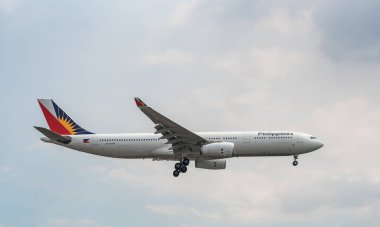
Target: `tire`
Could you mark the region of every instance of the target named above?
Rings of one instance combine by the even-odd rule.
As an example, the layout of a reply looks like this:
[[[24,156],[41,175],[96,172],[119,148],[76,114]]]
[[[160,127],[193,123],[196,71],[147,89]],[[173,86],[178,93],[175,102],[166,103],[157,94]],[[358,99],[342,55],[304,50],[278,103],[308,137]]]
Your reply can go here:
[[[182,165],[180,164],[182,163],[176,163],[174,167],[175,167],[176,170],[180,170]]]
[[[187,167],[186,166],[182,166],[180,170],[182,173],[186,173],[187,169]]]
[[[188,166],[190,162],[191,161],[187,158],[185,158],[182,162],[182,163],[184,166]]]
[[[178,170],[174,170],[173,172],[173,176],[176,177],[178,177],[180,173],[180,171]]]
[[[298,161],[294,161],[293,164],[293,166],[297,166],[298,165]]]

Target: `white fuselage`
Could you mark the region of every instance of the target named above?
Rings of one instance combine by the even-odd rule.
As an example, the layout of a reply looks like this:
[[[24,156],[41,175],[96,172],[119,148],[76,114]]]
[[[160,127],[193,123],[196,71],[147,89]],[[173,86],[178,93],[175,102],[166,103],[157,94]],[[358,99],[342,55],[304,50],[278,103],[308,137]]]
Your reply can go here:
[[[41,140],[64,146],[76,150],[96,155],[109,157],[130,159],[143,158],[150,158],[158,160],[179,160],[170,149],[171,145],[166,143],[167,139],[158,139],[162,136],[152,133],[134,133],[132,134],[100,134],[78,135],[70,136],[72,140],[69,144],[64,144],[53,141],[45,137]],[[234,144],[234,148],[232,157],[247,156],[278,156],[297,155],[310,152],[318,149],[324,145],[316,138],[308,134],[296,132],[276,131],[261,131],[257,132],[206,132],[196,133],[200,136],[208,140],[218,142],[230,142]],[[200,159],[214,159],[229,158],[224,156],[216,157],[209,157],[205,156],[200,152],[193,152],[188,155],[189,159],[197,160]]]

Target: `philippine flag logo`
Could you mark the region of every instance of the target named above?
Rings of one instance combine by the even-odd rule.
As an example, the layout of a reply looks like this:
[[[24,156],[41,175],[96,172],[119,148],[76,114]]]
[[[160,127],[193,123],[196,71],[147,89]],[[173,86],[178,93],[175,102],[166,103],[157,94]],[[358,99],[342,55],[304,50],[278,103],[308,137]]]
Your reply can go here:
[[[90,143],[90,139],[83,139],[83,143]]]

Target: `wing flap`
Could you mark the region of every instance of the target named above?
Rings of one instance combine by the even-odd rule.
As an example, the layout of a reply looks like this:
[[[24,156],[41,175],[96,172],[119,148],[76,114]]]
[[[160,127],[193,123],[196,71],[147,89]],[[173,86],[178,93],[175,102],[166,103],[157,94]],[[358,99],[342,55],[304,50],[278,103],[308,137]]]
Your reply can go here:
[[[162,134],[161,139],[166,139],[169,141],[165,144],[170,144],[173,146],[169,149],[176,151],[175,152],[187,147],[188,148],[195,147],[199,147],[203,144],[209,143],[208,141],[202,137],[196,134],[174,122],[153,109],[145,104],[141,99],[135,98],[136,104],[145,115],[152,120],[154,124],[156,124],[154,128],[156,129],[155,134]]]

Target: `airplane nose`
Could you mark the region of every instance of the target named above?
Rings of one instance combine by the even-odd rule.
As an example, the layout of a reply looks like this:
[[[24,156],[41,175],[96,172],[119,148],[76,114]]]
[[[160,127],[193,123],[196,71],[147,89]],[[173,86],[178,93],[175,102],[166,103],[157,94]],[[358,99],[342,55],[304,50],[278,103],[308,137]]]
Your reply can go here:
[[[314,151],[319,149],[325,145],[320,141],[318,140],[314,140],[312,143],[310,149],[311,147],[311,151]]]
[[[318,141],[317,145],[317,149],[318,149],[324,146],[325,145],[321,142],[323,141]]]

